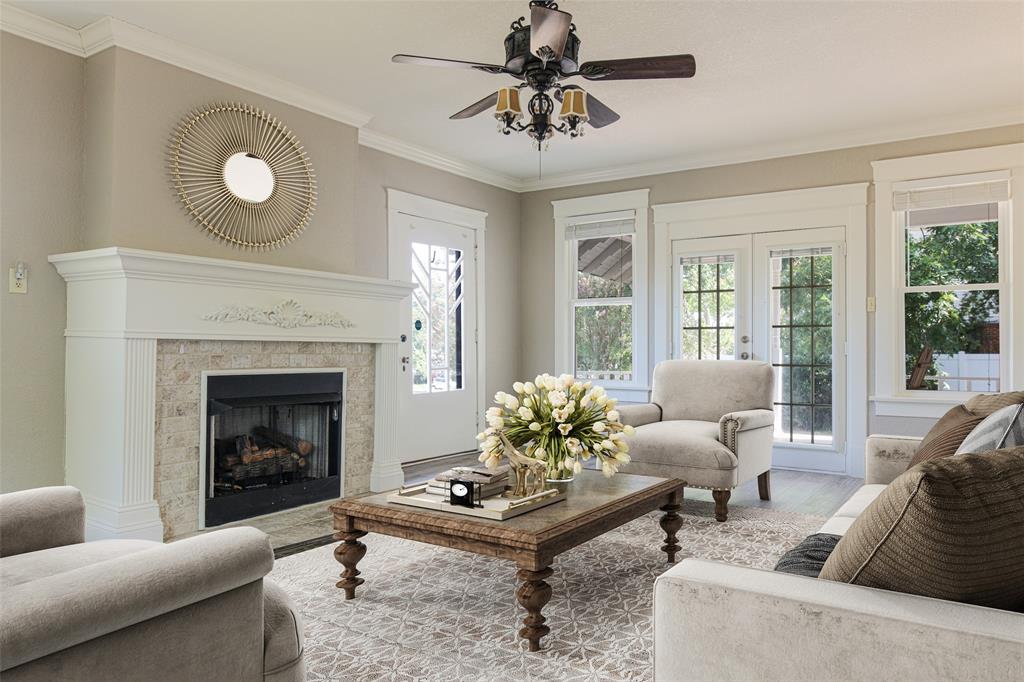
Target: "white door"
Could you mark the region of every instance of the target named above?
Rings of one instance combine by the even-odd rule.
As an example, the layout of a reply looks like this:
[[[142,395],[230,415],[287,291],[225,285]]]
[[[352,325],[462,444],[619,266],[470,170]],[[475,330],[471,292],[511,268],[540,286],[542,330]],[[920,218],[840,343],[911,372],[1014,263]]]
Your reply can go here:
[[[772,463],[777,467],[840,472],[845,470],[845,382],[846,378],[844,293],[845,273],[844,228],[836,227],[673,241],[673,357],[692,359],[755,359],[772,363],[774,374],[775,444]]]
[[[476,230],[406,214],[399,213],[392,216],[390,255],[392,278],[411,281],[416,287],[402,313],[402,324],[399,422],[395,426],[400,432],[401,459],[405,462],[474,450],[478,423]]]

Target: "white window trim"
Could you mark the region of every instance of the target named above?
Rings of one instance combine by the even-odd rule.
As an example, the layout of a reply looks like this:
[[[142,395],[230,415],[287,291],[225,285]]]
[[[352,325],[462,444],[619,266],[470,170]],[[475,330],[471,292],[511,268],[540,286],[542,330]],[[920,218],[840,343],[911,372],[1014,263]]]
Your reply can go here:
[[[836,226],[846,226],[846,344],[848,368],[867,367],[867,183],[850,184],[741,196],[654,205],[654,275],[653,332],[654,362],[670,358],[672,346],[672,242],[679,239],[761,233]],[[867,435],[868,372],[848,371],[846,383],[846,475],[864,476],[864,447]]]
[[[573,349],[569,346],[572,337],[570,311],[570,287],[575,285],[572,263],[573,255],[565,236],[567,226],[574,224],[574,220],[584,216],[634,210],[636,222],[633,243],[634,270],[633,275],[633,341],[634,365],[633,382],[601,382],[612,397],[629,402],[648,402],[651,370],[648,360],[648,277],[647,270],[649,189],[552,201],[555,227],[554,236],[555,268],[555,318],[554,322],[555,340],[555,373],[573,373]]]
[[[872,162],[875,190],[875,289],[876,293],[874,394],[871,398],[877,415],[884,416],[936,418],[975,393],[908,391],[899,379],[903,373],[901,304],[895,296],[903,269],[899,258],[901,214],[893,210],[893,193],[897,190],[954,184],[983,177],[994,171],[1009,172],[1010,197],[1024,198],[1024,143]],[[1000,202],[1000,227],[1001,269],[1006,275],[1000,290],[1001,323],[1002,373],[1001,391],[1017,390],[1024,386],[1024,331],[1012,328],[1015,320],[1019,328],[1024,318],[1024,297],[1019,290],[1021,277],[1013,272],[1012,263],[1024,264],[1024,200]]]

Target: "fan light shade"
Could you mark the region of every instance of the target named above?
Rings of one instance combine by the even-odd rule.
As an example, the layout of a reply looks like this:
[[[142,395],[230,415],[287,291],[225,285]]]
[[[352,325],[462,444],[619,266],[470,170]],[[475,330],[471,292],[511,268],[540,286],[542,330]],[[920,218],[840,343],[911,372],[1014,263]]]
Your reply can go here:
[[[589,118],[586,101],[586,92],[580,89],[568,89],[563,92],[562,106],[559,115],[559,120],[565,120],[574,117],[586,122]]]
[[[520,106],[518,89],[513,87],[504,87],[499,89],[497,103],[494,114],[496,118],[501,119],[508,115],[514,120],[522,118],[523,114]]]

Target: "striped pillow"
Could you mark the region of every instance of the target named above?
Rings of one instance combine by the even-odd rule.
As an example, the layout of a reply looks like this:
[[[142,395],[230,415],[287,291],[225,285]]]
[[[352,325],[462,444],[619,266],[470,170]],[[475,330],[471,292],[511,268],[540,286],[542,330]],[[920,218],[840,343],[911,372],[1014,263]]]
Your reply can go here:
[[[925,461],[955,454],[963,442],[986,417],[1007,406],[1024,403],[1024,391],[1015,391],[996,394],[982,394],[975,396],[962,405],[955,406],[939,419],[926,435],[909,463],[908,469]]]
[[[893,481],[856,519],[823,566],[819,578],[980,605],[1013,610],[1024,610],[1024,446],[984,453],[936,459],[912,468]]]

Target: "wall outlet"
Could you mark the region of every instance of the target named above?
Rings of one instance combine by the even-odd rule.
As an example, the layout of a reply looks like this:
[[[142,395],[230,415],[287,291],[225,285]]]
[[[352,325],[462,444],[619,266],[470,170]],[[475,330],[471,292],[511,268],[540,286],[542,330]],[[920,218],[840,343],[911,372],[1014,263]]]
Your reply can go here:
[[[17,268],[9,268],[9,293],[26,294],[27,292],[27,269],[23,269],[21,278],[18,275]]]

